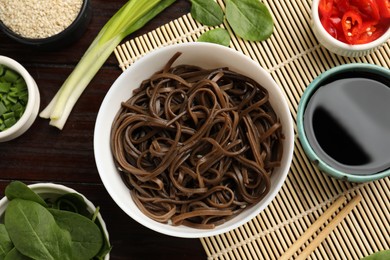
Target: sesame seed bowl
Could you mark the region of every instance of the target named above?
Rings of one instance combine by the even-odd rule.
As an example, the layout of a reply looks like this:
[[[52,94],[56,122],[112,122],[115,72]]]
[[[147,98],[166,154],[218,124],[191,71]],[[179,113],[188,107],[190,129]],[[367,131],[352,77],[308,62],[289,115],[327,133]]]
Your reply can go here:
[[[46,1],[32,0],[25,1],[19,0],[5,0],[0,2],[0,29],[10,38],[18,42],[26,45],[49,50],[61,48],[72,43],[82,36],[90,20],[92,12],[89,0],[81,0],[59,1],[50,0]]]

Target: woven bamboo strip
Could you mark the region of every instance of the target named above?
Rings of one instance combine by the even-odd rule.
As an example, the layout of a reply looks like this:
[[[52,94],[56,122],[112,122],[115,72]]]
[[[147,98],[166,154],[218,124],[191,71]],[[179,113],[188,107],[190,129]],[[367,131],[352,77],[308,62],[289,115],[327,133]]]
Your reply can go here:
[[[343,193],[349,200],[357,194],[362,194],[363,200],[357,207],[353,215],[347,217],[307,259],[358,259],[376,251],[390,248],[390,236],[385,231],[389,231],[390,213],[390,182],[388,178],[368,184],[352,184],[336,180],[325,175],[312,165],[303,150],[297,138],[290,172],[279,194],[271,204],[253,220],[231,232],[213,237],[201,239],[202,244],[209,259],[276,259],[326,210],[328,205]],[[263,0],[271,11],[275,22],[274,32],[268,41],[260,42],[247,42],[235,36],[227,23],[220,25],[228,30],[232,38],[230,47],[246,55],[256,61],[269,72],[284,93],[289,102],[290,111],[295,122],[300,97],[310,82],[323,71],[344,63],[361,62],[376,64],[388,68],[390,67],[390,46],[389,42],[371,54],[361,58],[346,58],[330,53],[318,43],[310,28],[310,16],[311,0]],[[199,24],[188,14],[146,34],[126,42],[116,48],[114,52],[120,67],[123,71],[145,54],[155,49],[175,43],[195,41],[205,31],[212,29]],[[224,0],[217,1],[224,9]],[[294,258],[303,250],[299,250],[293,257]]]

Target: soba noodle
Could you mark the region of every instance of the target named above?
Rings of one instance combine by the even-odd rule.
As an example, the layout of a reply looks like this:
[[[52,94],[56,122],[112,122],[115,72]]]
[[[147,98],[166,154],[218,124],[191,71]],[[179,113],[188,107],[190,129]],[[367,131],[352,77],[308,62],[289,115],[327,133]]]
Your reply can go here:
[[[133,200],[144,214],[157,221],[174,225],[185,225],[197,228],[213,228],[238,214],[246,208],[260,201],[270,190],[270,178],[274,168],[279,166],[282,154],[282,141],[283,137],[281,124],[270,103],[267,90],[252,79],[226,68],[206,69],[190,65],[171,66],[181,53],[177,53],[168,62],[165,67],[143,82],[130,99],[123,103],[112,125],[111,140],[111,147],[115,162],[124,181],[130,189]]]

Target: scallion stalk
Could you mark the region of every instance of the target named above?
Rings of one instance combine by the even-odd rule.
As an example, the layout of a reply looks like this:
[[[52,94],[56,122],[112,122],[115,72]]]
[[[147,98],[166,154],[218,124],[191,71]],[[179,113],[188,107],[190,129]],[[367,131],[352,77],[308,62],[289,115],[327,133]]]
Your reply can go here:
[[[75,68],[63,84],[46,108],[40,113],[40,117],[50,119],[50,125],[62,129],[66,122],[75,104],[85,89],[101,67],[108,58],[119,43],[128,35],[139,29],[167,7],[171,5],[176,0],[130,0],[120,9],[113,16],[100,31]]]

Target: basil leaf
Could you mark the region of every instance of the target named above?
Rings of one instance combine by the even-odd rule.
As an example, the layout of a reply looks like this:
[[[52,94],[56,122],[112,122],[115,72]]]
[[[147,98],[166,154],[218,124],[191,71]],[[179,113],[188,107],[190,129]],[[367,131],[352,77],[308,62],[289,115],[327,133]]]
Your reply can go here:
[[[98,226],[88,218],[73,212],[66,211],[54,209],[48,209],[53,216],[57,223],[60,228],[69,232],[71,239],[71,250],[69,254],[72,260],[81,259],[92,259],[99,252],[103,245],[103,236]]]
[[[232,29],[236,34],[245,40],[258,41],[265,40],[272,34],[273,30],[273,20],[271,15],[267,7],[262,3],[258,0],[227,0],[225,12],[226,12],[226,18]]]
[[[227,30],[222,28],[218,28],[214,29],[207,31],[200,36],[197,41],[200,42],[209,42],[219,44],[225,46],[229,46],[230,44],[230,36]]]
[[[4,259],[5,260],[32,260],[32,259],[26,256],[25,256],[19,252],[16,248],[12,248],[14,249],[10,250]]]
[[[14,199],[9,203],[5,213],[5,225],[10,237],[18,251],[24,255],[34,259],[73,259],[69,256],[70,248],[70,243],[71,239],[69,233],[61,229],[57,224],[52,214],[44,207],[36,202],[19,199]]]
[[[3,260],[7,254],[14,246],[9,236],[4,224],[0,224],[0,260]]]
[[[32,201],[34,201],[40,204],[45,207],[47,207],[46,203],[40,196],[30,189],[27,185],[22,182],[18,181],[13,181],[6,187],[5,192],[5,194],[8,200],[12,200],[16,198]]]
[[[190,11],[193,18],[200,23],[210,26],[215,26],[219,25],[223,22],[224,16],[224,14],[220,6],[213,0],[190,0],[192,4],[191,7],[191,11]]]

